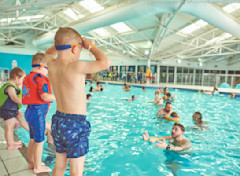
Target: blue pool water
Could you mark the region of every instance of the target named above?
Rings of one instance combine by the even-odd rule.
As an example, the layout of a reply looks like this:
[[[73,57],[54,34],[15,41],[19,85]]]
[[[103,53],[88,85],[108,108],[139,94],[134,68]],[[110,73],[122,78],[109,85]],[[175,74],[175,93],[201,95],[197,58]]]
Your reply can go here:
[[[130,92],[125,92],[121,89],[122,85],[110,85],[109,83],[103,92],[95,92],[91,93],[93,97],[90,104],[87,107],[87,119],[91,122],[92,130],[90,137],[90,150],[86,158],[84,175],[89,176],[143,176],[176,175],[190,176],[195,175],[240,175],[240,124],[239,120],[240,114],[240,100],[230,99],[228,95],[218,96],[211,96],[192,91],[173,89],[169,91],[178,98],[173,102],[173,109],[178,113],[181,118],[181,123],[186,127],[185,137],[193,143],[192,150],[188,153],[177,153],[156,148],[155,144],[151,144],[142,140],[142,133],[147,130],[151,136],[160,136],[171,135],[171,129],[174,122],[159,119],[155,117],[157,111],[161,108],[146,102],[154,100],[154,92],[156,89],[147,88],[146,92],[142,92],[141,88],[133,87]],[[210,130],[200,131],[191,129],[193,122],[191,116],[196,111],[200,111],[203,115],[203,120],[207,121]],[[46,153],[47,143],[44,147],[43,161],[49,166],[53,168],[55,161],[54,155]],[[23,142],[27,145],[29,141],[29,134],[23,129],[18,129],[17,134]],[[56,104],[52,103],[47,117],[47,121],[51,121],[51,117],[55,112]],[[137,97],[137,100],[132,102],[121,100],[124,98],[130,98],[134,93]],[[89,86],[86,86],[86,93],[88,93]],[[70,175],[68,168],[65,175]],[[24,112],[24,108],[20,111]]]

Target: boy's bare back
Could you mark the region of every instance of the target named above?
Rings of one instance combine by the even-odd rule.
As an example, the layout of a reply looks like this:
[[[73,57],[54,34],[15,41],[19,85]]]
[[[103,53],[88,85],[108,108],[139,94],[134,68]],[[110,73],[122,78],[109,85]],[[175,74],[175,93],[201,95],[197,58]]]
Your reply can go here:
[[[85,84],[85,78],[84,74],[82,74],[76,71],[73,65],[79,61],[67,62],[63,62],[60,60],[57,60],[53,61],[48,64],[49,70],[49,77],[52,84],[53,90],[56,97],[57,103],[57,109],[58,111],[70,114],[80,114],[85,115],[86,113],[86,105]]]
[[[110,62],[105,54],[99,49],[95,46],[93,40],[83,38],[77,33],[71,29],[67,28],[61,28],[57,33],[55,37],[55,45],[65,45],[71,46],[70,48],[56,51],[55,46],[53,46],[46,51],[45,56],[49,70],[49,78],[53,87],[53,91],[56,97],[57,105],[57,110],[64,113],[71,114],[79,114],[86,115],[86,105],[85,82],[85,74],[90,73],[94,73],[106,69],[110,66]],[[88,50],[95,56],[96,60],[91,62],[82,61],[78,60],[78,59],[83,48]],[[58,60],[55,58],[57,53]]]

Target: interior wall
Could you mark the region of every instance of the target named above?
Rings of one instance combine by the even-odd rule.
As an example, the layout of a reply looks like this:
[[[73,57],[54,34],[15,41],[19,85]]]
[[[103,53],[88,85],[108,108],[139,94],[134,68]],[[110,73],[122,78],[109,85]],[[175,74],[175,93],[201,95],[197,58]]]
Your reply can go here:
[[[30,63],[31,63],[32,56],[38,52],[45,52],[44,50],[40,51],[37,50],[33,48],[31,49],[22,48],[18,48],[0,47],[0,59],[1,57],[0,67],[7,67],[10,71],[12,68],[12,60],[16,60],[18,64],[18,66],[24,69],[28,73],[31,69]],[[192,62],[185,60],[181,60],[181,61],[180,65],[177,61],[177,59],[173,59],[169,60],[163,60],[151,61],[151,65],[156,65],[156,64],[168,66],[173,66],[186,67],[202,69],[215,70],[240,70],[240,62],[236,62],[236,63],[229,66],[228,67],[228,62],[227,60],[223,60],[216,62],[204,62],[202,66],[201,65],[200,67],[198,62]],[[118,55],[114,55],[110,53],[106,53],[106,54],[111,61],[111,65],[114,66],[121,65],[125,66],[126,65],[147,65],[147,60],[140,59],[136,58],[129,58],[128,56],[122,55],[123,56]],[[95,57],[88,51],[83,49],[80,56],[80,59],[90,61],[95,60]],[[239,55],[235,57],[236,60],[240,60],[240,55]]]
[[[12,61],[15,60],[17,61],[17,66],[23,69],[26,73],[27,74],[29,74],[31,70],[31,67],[32,55],[28,55],[14,54],[4,53],[0,53],[1,62],[0,63],[0,67],[8,68],[11,72],[12,68]]]

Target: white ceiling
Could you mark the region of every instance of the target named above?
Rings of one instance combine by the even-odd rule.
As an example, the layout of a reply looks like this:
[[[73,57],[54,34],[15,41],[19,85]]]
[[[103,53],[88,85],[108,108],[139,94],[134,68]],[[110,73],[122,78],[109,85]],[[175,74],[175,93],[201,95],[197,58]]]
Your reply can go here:
[[[177,0],[157,0],[153,1],[135,0],[130,1],[114,0],[96,0],[97,3],[104,7],[104,10],[95,13],[91,13],[79,4],[80,1],[68,0],[54,0],[50,1],[44,0],[2,0],[0,3],[0,46],[11,47],[45,49],[52,44],[51,34],[53,35],[59,26],[69,26],[74,28],[84,36],[94,38],[98,46],[106,52],[115,54],[124,55],[131,58],[156,60],[161,59],[186,59],[190,61],[196,61],[200,58],[202,62],[232,58],[240,54],[240,8],[230,13],[222,9],[231,3],[240,3],[240,0],[191,0],[187,1]],[[201,16],[210,22],[205,26],[201,27],[193,32],[187,34],[181,33],[182,29],[200,20]],[[109,25],[122,21],[131,28],[131,32],[119,33]],[[63,12],[69,8],[75,11],[75,15],[80,14],[86,16],[77,20],[68,16]],[[102,27],[110,34],[107,36],[102,37],[91,30]],[[211,8],[218,11],[219,16],[213,16],[217,14],[209,9]],[[32,40],[36,40],[37,45],[33,45]],[[210,8],[200,9],[203,5]],[[146,50],[150,51],[148,55],[144,54]],[[225,38],[227,32],[232,34]],[[142,2],[145,6],[140,6]],[[189,10],[190,4],[192,10]],[[211,4],[206,3],[211,1]]]

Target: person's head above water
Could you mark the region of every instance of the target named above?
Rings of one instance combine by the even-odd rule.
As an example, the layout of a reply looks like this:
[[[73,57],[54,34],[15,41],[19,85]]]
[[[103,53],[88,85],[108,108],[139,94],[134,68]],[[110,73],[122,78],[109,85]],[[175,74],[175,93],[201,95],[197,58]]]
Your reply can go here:
[[[159,95],[160,94],[159,91],[155,91],[155,95]]]
[[[132,95],[132,100],[136,100],[136,96],[134,95]]]
[[[172,109],[172,104],[169,102],[167,102],[164,109],[165,109],[166,112],[170,112]]]
[[[185,129],[183,125],[179,123],[175,123],[173,126],[171,133],[172,138],[184,137],[183,136],[183,135],[185,131]]]
[[[91,94],[87,94],[87,96],[86,96],[88,100],[91,99],[92,99],[92,95]]]
[[[192,115],[192,119],[195,121],[203,120],[202,119],[202,114],[200,112],[196,112]]]
[[[166,95],[169,99],[171,97],[171,93],[168,92]]]
[[[178,114],[176,112],[172,112],[170,116],[174,117],[178,117]]]

